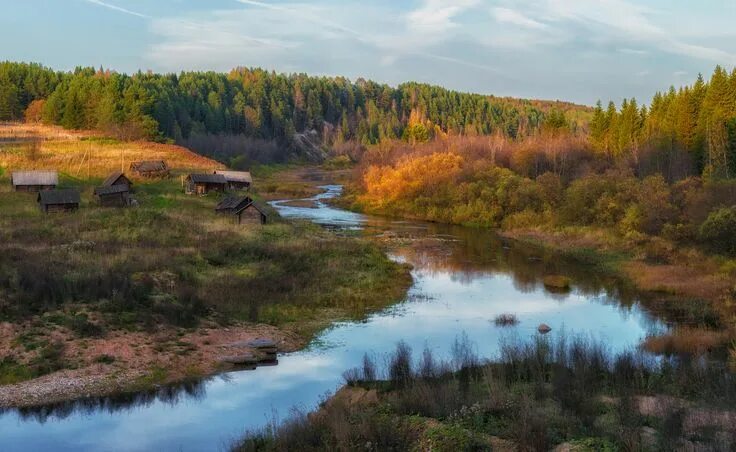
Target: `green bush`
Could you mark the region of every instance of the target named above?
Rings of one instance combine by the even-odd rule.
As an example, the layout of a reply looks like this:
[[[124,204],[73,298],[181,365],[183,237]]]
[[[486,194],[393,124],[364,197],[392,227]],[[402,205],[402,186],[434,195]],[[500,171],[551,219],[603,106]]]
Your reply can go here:
[[[732,255],[736,255],[736,205],[729,208],[722,208],[711,212],[705,221],[700,227],[699,232],[699,240],[706,246],[715,252]]]

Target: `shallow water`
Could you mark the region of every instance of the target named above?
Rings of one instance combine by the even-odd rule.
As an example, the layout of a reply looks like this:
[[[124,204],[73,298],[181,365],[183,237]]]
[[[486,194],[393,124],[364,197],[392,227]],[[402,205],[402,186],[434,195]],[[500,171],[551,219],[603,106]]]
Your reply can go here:
[[[383,235],[396,244],[391,256],[413,265],[414,284],[406,301],[369,317],[364,322],[342,322],[323,332],[308,349],[280,357],[278,366],[245,371],[148,392],[111,398],[91,399],[26,410],[11,410],[0,416],[0,451],[54,450],[178,450],[189,451],[222,450],[246,430],[261,428],[276,419],[286,417],[293,406],[306,410],[315,407],[323,396],[341,386],[343,371],[359,365],[365,352],[379,357],[393,350],[400,339],[406,341],[418,355],[425,346],[448,358],[453,341],[465,333],[483,358],[497,356],[500,341],[533,336],[541,322],[551,325],[554,333],[582,334],[605,341],[613,352],[636,345],[648,332],[664,328],[662,324],[638,305],[636,293],[595,271],[534,248],[505,241],[486,230],[374,218],[327,206],[324,201],[339,194],[340,186],[325,186],[326,192],[314,198],[317,208],[281,206],[279,202],[272,203],[284,216],[307,219],[327,227],[358,234]],[[565,274],[574,280],[570,293],[551,293],[540,282],[545,274]],[[512,328],[497,328],[492,320],[501,313],[515,313],[521,322]]]

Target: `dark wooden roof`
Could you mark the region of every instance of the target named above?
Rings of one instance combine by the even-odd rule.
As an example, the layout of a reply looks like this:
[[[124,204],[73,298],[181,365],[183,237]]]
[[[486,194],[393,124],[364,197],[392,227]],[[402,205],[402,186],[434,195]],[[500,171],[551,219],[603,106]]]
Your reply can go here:
[[[252,177],[250,172],[240,171],[219,170],[215,170],[213,174],[222,174],[226,179],[229,182],[245,183],[250,184],[252,183]]]
[[[143,172],[152,172],[167,171],[168,167],[165,161],[161,160],[157,160],[155,161],[139,161],[131,163],[130,167],[132,171]]]
[[[102,184],[102,187],[109,187],[116,183],[121,177],[125,177],[124,173],[121,171],[116,171],[112,173],[106,178]]]
[[[251,202],[244,206],[237,208],[234,213],[239,214],[250,207],[251,207],[255,208],[258,212],[267,217],[268,217],[268,212],[264,205],[256,201],[251,201]]]
[[[240,210],[253,202],[251,198],[247,196],[239,197],[234,196],[230,196],[222,200],[216,207],[216,211],[232,211],[234,212]]]
[[[227,181],[223,175],[219,174],[190,174],[189,177],[193,183],[219,184],[227,184]]]
[[[78,190],[74,189],[58,189],[56,190],[48,190],[39,192],[37,200],[40,204],[45,205],[68,204],[80,204],[80,194]]]
[[[11,182],[13,186],[30,186],[34,185],[45,186],[54,186],[58,184],[58,173],[55,171],[16,171],[11,173]]]
[[[114,185],[108,186],[99,187],[94,190],[94,194],[98,196],[110,195],[114,194],[125,193],[129,192],[129,188],[125,185]]]

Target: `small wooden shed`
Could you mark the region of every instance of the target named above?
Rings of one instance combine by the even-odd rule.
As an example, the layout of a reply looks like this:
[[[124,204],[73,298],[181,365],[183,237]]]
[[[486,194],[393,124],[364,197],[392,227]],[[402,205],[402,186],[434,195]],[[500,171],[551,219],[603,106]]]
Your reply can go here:
[[[262,224],[266,224],[268,221],[268,215],[267,211],[264,206],[257,202],[258,201],[254,201],[239,210],[235,212],[237,219],[238,224],[242,224],[244,221],[248,221],[250,219],[257,219]]]
[[[254,201],[249,196],[228,196],[218,203],[215,209],[216,212],[222,214],[230,214],[234,215],[237,211],[245,207]]]
[[[185,192],[188,194],[195,194],[204,195],[212,191],[221,192],[226,192],[227,182],[224,176],[219,174],[189,174],[184,181]]]
[[[228,197],[221,201],[216,207],[216,212],[223,214],[227,214],[235,216],[237,223],[241,224],[245,222],[257,221],[263,224],[268,223],[268,213],[264,206],[261,205],[247,196],[241,197]]]
[[[11,183],[15,191],[20,192],[37,192],[54,189],[58,184],[58,173],[55,171],[16,171],[11,173]]]
[[[213,174],[220,174],[224,176],[227,182],[227,188],[230,190],[248,190],[252,183],[252,177],[250,172],[240,171],[219,170],[215,170]]]
[[[162,160],[156,160],[152,161],[139,161],[131,163],[130,168],[132,173],[141,177],[152,178],[164,178],[169,176],[170,172],[166,162]]]
[[[102,187],[123,186],[127,187],[127,191],[131,191],[132,187],[132,181],[126,177],[122,171],[115,171],[108,176],[103,182],[101,186]]]
[[[98,198],[101,206],[108,207],[124,207],[130,205],[130,194],[128,186],[123,184],[106,186],[96,188],[94,193]]]
[[[54,189],[52,190],[45,190],[38,193],[37,200],[42,211],[46,213],[63,212],[68,212],[78,210],[80,203],[80,194],[78,190],[74,189]]]

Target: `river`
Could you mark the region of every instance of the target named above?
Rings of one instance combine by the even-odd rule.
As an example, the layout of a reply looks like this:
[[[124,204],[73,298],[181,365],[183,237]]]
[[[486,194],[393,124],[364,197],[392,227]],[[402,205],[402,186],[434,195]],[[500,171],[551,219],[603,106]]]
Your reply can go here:
[[[11,409],[0,415],[0,451],[58,450],[67,451],[193,451],[222,450],[247,430],[258,429],[287,416],[292,408],[312,410],[327,393],[340,387],[344,370],[359,365],[365,352],[380,357],[394,349],[397,342],[403,339],[418,355],[425,346],[446,357],[455,339],[465,334],[484,358],[497,356],[500,341],[531,338],[540,323],[551,325],[553,334],[582,334],[605,342],[613,352],[635,346],[647,333],[664,329],[663,324],[641,306],[635,292],[615,279],[598,274],[594,269],[519,243],[503,240],[488,230],[375,218],[331,207],[323,201],[339,195],[341,186],[324,186],[325,192],[311,199],[315,207],[291,207],[282,202],[272,203],[284,217],[307,219],[343,234],[381,235],[392,244],[392,258],[412,264],[414,283],[406,300],[359,322],[339,322],[320,334],[306,350],[280,356],[278,366],[231,373],[201,381],[162,388],[155,391],[110,398],[95,398],[20,411]],[[549,292],[542,283],[543,275],[562,274],[572,278],[572,290],[565,292]],[[501,313],[514,313],[521,322],[512,328],[497,327],[492,320]]]

